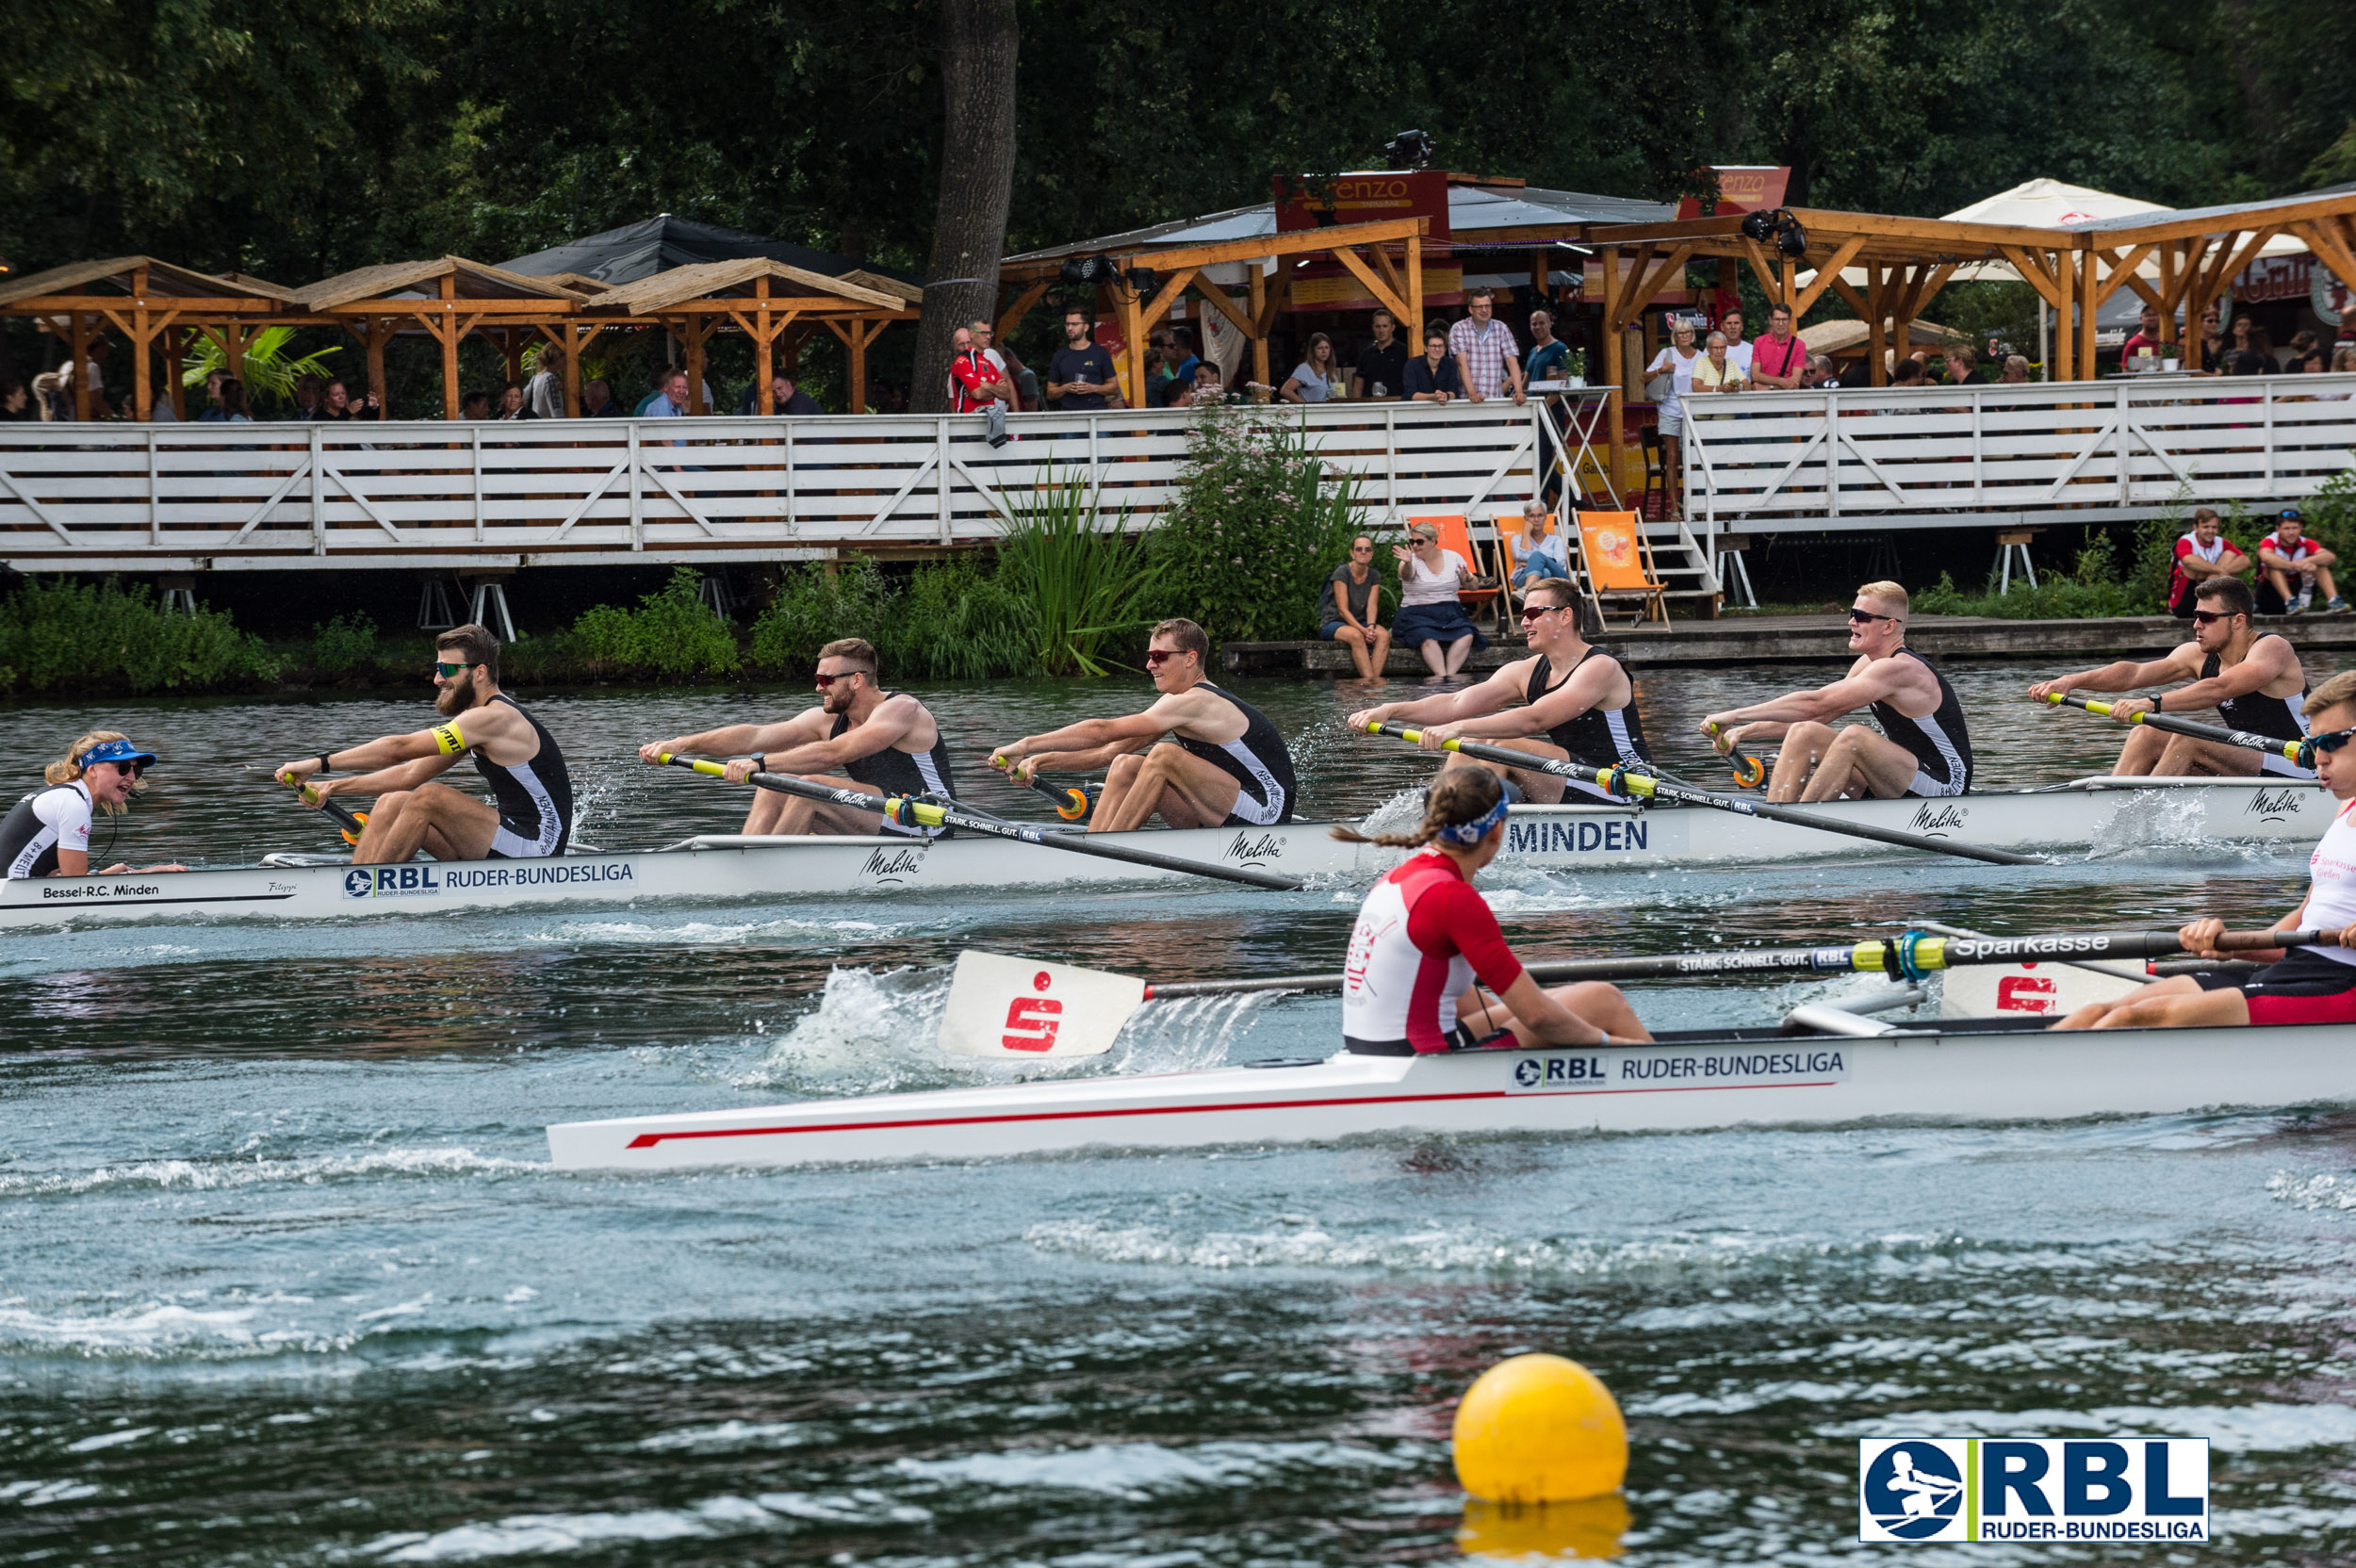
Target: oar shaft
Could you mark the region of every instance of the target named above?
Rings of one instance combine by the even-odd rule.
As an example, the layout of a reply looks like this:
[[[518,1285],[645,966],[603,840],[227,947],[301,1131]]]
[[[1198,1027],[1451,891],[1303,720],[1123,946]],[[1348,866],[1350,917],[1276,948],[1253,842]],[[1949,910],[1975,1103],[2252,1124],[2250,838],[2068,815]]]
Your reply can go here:
[[[357,813],[332,796],[319,796],[307,782],[290,785],[305,802],[316,806],[347,831],[356,834],[364,830],[365,823]]]
[[[885,797],[817,784],[794,776],[757,771],[747,780],[757,787],[848,808],[877,812],[898,825],[952,828],[1097,858],[1281,890],[1291,890],[1301,886],[1298,879],[1242,867],[1227,867],[1173,857],[1072,833],[1058,832],[976,815],[961,809],[901,796]],[[665,762],[713,776],[725,776],[722,764],[663,755]]]
[[[1865,824],[1848,822],[1762,802],[1719,796],[1623,768],[1601,768],[1540,757],[1475,741],[1452,739],[1443,743],[1445,748],[1477,760],[1595,783],[1611,792],[1671,801],[1846,836],[1995,864],[2017,865],[2043,863],[2036,857],[1951,841]],[[1385,723],[1368,724],[1367,732],[1415,742],[1420,740],[1420,730]]]
[[[2302,767],[2313,766],[2302,743],[2201,723],[2170,714],[2143,711],[2128,715],[2125,722],[2192,738],[2282,757]],[[2053,693],[2045,698],[2050,705],[2073,707],[2099,716],[2112,716],[2114,702],[2081,697],[2071,694]]]

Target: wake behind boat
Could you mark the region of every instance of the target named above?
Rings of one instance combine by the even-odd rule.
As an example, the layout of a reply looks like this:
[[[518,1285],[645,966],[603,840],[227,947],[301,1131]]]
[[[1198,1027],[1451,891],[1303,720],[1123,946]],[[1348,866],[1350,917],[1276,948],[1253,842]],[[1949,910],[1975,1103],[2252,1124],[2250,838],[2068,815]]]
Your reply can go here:
[[[475,909],[627,906],[641,902],[705,904],[984,888],[999,890],[1179,881],[1181,874],[1072,855],[1042,855],[1026,843],[962,837],[924,841],[902,835],[745,836],[701,835],[664,849],[508,859],[354,865],[336,857],[282,855],[252,867],[146,875],[25,877],[0,883],[0,929],[46,929],[73,923],[146,920],[335,920]],[[2331,818],[2332,800],[2319,785],[2302,779],[2100,777],[1941,799],[1829,801],[1808,808],[1826,817],[2038,855],[2216,844],[2313,843]],[[1501,859],[1519,867],[1546,872],[1676,869],[1910,853],[1798,826],[1673,805],[1595,804],[1513,807]],[[1350,882],[1395,864],[1396,853],[1333,841],[1329,823],[1298,821],[1263,826],[1163,829],[1093,836],[1197,861]]]

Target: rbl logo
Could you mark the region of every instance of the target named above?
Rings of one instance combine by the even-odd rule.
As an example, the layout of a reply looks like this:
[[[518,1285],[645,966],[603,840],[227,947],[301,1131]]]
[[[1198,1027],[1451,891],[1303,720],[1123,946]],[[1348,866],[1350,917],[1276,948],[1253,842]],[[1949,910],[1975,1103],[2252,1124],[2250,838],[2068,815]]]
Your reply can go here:
[[[1055,1040],[1063,1006],[1061,1000],[1043,996],[1017,996],[1010,1000],[1001,1041],[1003,1049],[1019,1052],[1046,1052],[1052,1050]],[[1035,990],[1044,992],[1050,988],[1053,977],[1044,970],[1036,972],[1032,983]]]

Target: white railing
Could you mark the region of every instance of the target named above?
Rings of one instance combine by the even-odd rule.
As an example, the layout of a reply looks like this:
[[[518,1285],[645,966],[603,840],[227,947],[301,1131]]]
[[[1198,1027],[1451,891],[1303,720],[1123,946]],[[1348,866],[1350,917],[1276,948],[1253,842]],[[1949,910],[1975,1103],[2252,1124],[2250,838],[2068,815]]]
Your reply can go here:
[[[20,571],[355,566],[457,566],[777,560],[882,547],[943,546],[995,537],[1034,486],[1079,479],[1101,481],[1105,509],[1128,508],[1136,527],[1170,500],[1196,416],[1186,411],[1013,415],[1006,445],[990,448],[982,416],[313,424],[0,424],[0,558]],[[1416,512],[1460,512],[1515,503],[1531,493],[1538,456],[1532,410],[1494,401],[1483,405],[1352,404],[1259,411],[1305,422],[1313,447],[1329,466],[1355,475],[1370,527]]]
[[[2142,377],[2095,383],[1697,396],[1687,402],[1682,461],[1686,513],[1707,540],[1719,533],[2082,523],[2152,516],[2189,502],[2268,504],[2306,496],[2356,461],[2356,374],[2254,378]]]

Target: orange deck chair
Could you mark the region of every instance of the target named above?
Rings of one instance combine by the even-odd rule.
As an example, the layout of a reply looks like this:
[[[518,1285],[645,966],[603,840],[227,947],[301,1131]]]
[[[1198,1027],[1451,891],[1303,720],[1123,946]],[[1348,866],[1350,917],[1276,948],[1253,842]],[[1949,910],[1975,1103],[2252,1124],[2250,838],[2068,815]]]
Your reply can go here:
[[[1452,550],[1466,562],[1477,575],[1497,578],[1495,565],[1472,542],[1464,516],[1461,514],[1433,514],[1408,518],[1410,524],[1430,523],[1438,529],[1440,547],[1445,550]],[[1458,599],[1471,611],[1486,605],[1490,612],[1494,629],[1499,623],[1498,600],[1503,593],[1500,587],[1461,589]]]
[[[1625,512],[1574,512],[1569,514],[1576,528],[1579,550],[1578,567],[1584,587],[1601,615],[1606,597],[1636,597],[1641,600],[1632,627],[1655,618],[1666,625],[1665,584],[1657,577],[1638,513]]]

